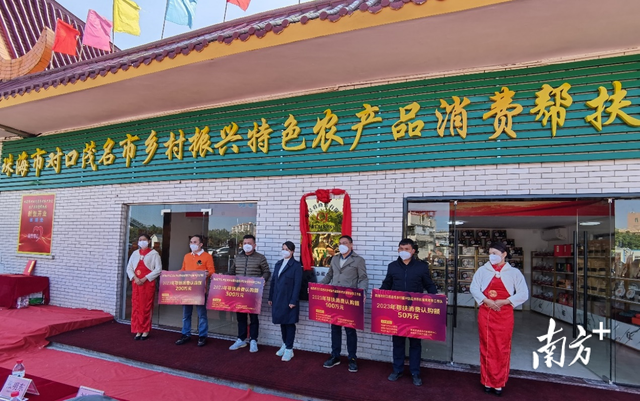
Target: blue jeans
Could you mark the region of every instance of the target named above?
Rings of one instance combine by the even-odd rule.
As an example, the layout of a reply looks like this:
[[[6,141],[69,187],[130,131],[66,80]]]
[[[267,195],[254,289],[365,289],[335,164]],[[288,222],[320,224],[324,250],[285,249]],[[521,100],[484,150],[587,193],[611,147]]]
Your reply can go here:
[[[405,349],[406,340],[409,339],[409,363],[411,375],[418,375],[420,372],[421,350],[421,339],[396,336],[392,336],[393,350],[393,369],[395,373],[401,373],[404,371]]]
[[[334,357],[339,358],[341,354],[342,336],[342,326],[335,325],[331,324],[331,333],[332,351],[331,355]],[[357,335],[356,330],[352,328],[344,327],[346,337],[348,356],[349,359],[356,359],[357,345]]]
[[[205,305],[196,305],[196,308],[198,316],[198,333],[199,337],[207,337],[208,333],[208,323],[207,310]],[[193,309],[193,305],[183,305],[183,321],[182,334],[189,336],[191,335],[192,313]]]

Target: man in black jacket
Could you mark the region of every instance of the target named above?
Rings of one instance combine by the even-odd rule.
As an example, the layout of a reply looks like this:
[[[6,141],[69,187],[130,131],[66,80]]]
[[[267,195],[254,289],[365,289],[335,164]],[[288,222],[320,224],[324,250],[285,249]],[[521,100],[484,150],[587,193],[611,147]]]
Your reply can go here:
[[[389,264],[386,276],[380,289],[406,292],[423,293],[425,289],[429,294],[437,294],[437,289],[431,278],[428,264],[414,258],[414,243],[411,239],[405,238],[400,241],[397,260]],[[407,337],[393,336],[393,373],[387,378],[391,381],[397,381],[404,373],[405,346]],[[409,338],[409,349],[410,371],[412,375],[414,385],[421,386],[422,382],[420,375],[421,345],[421,339],[415,338]]]

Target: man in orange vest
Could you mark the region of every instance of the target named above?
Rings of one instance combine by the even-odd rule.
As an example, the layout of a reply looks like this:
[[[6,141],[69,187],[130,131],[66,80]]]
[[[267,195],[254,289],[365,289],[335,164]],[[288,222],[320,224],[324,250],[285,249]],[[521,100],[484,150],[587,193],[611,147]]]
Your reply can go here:
[[[202,236],[195,235],[190,238],[190,244],[191,252],[185,255],[182,266],[181,271],[193,271],[197,270],[208,271],[207,278],[209,278],[215,273],[215,269],[212,256],[202,248],[204,241]],[[204,305],[196,305],[198,317],[198,333],[199,337],[197,345],[201,347],[205,345],[208,334],[208,322],[206,306],[206,299]],[[191,340],[191,325],[193,305],[183,305],[183,319],[182,335],[180,339],[176,341],[176,345],[182,345]]]

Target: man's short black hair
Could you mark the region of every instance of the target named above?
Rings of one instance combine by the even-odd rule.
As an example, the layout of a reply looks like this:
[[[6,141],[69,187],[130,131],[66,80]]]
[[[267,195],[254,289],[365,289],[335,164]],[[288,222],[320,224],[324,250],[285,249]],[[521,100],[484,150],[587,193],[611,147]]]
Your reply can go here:
[[[256,240],[255,236],[251,235],[252,234],[248,234],[243,237],[243,241],[245,239],[252,239],[254,242],[255,244]]]
[[[204,244],[204,240],[203,236],[199,235],[193,235],[189,238],[191,239],[195,237],[196,238],[198,238],[201,244]]]
[[[348,243],[353,243],[352,237],[348,235],[343,235],[338,239],[340,240],[344,238],[345,238],[350,242]]]
[[[406,245],[411,245],[413,249],[414,245],[414,241],[411,239],[407,238],[403,238],[399,243],[399,246]]]

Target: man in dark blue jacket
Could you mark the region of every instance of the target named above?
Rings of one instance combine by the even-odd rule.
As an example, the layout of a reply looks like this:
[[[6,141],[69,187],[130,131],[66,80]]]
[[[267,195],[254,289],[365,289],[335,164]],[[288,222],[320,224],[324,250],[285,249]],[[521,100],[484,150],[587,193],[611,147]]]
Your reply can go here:
[[[397,260],[389,264],[386,276],[380,289],[406,292],[423,293],[425,289],[429,294],[434,294],[438,291],[431,278],[428,264],[414,258],[415,249],[413,240],[407,238],[400,240]],[[397,381],[404,373],[405,346],[407,337],[393,336],[393,373],[387,378],[391,381]],[[412,375],[414,385],[421,386],[422,382],[420,375],[421,345],[421,339],[415,338],[409,338],[409,349],[410,371]]]

